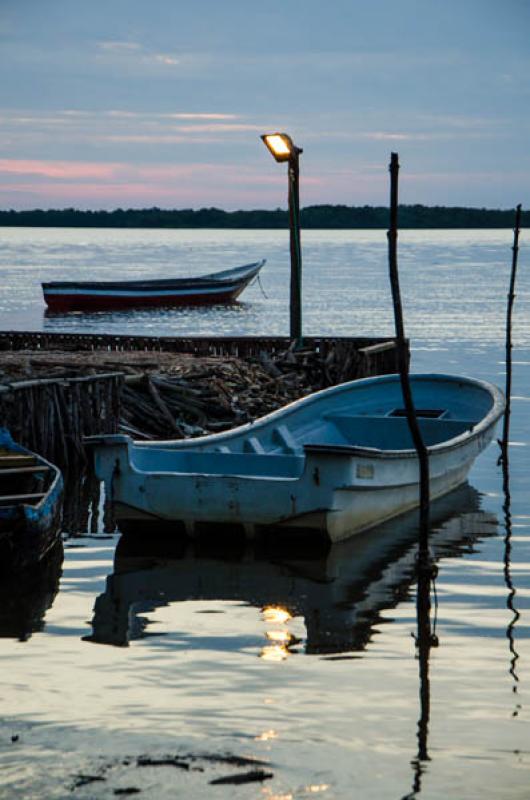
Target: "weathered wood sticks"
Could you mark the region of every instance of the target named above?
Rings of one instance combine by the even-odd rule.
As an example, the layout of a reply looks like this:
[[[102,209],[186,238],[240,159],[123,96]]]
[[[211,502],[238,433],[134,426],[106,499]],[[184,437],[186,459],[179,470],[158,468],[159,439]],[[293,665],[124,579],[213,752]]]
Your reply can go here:
[[[38,350],[16,350],[24,334],[17,335],[8,349],[0,351],[0,424],[8,425],[17,439],[64,467],[84,460],[82,436],[120,430],[136,438],[181,438],[224,430],[257,418],[311,392],[351,379],[396,371],[395,345],[394,340],[339,338],[304,339],[305,347],[297,350],[288,339],[259,338],[192,340],[205,351],[202,356],[185,350],[146,350],[88,349],[59,351],[46,348],[42,339]],[[246,353],[244,358],[228,351],[240,349]],[[216,348],[224,352],[214,355]]]
[[[84,461],[83,436],[100,432],[116,432],[120,413],[120,393],[123,377],[121,372],[68,378],[34,379],[0,384],[0,424],[9,428],[14,438],[28,448],[37,452],[63,468],[67,468],[76,462]]]

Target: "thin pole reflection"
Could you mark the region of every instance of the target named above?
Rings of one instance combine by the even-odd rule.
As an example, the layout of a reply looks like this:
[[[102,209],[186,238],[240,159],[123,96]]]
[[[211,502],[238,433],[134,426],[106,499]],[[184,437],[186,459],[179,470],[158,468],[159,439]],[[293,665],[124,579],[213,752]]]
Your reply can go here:
[[[411,762],[413,770],[413,780],[412,791],[401,800],[413,800],[420,794],[422,786],[422,777],[426,769],[426,765],[430,760],[428,749],[428,738],[430,714],[430,685],[429,668],[431,648],[438,646],[438,640],[436,634],[436,618],[431,625],[431,584],[434,589],[434,582],[437,572],[437,567],[433,563],[430,572],[421,566],[425,564],[425,555],[420,552],[418,556],[418,577],[416,609],[417,613],[416,651],[419,664],[419,684],[420,714],[417,726],[417,734],[418,748],[416,757]]]
[[[518,687],[519,679],[516,668],[519,655],[515,647],[515,627],[520,617],[520,613],[515,606],[516,589],[511,574],[512,529],[511,510],[511,498],[509,484],[509,469],[508,446],[503,449],[502,463],[504,502],[503,507],[505,531],[503,567],[504,579],[508,592],[506,600],[506,605],[512,615],[506,630],[506,636],[509,642],[510,660],[509,673],[513,680],[512,690],[514,695],[518,695]],[[517,701],[512,716],[517,717],[522,706]]]

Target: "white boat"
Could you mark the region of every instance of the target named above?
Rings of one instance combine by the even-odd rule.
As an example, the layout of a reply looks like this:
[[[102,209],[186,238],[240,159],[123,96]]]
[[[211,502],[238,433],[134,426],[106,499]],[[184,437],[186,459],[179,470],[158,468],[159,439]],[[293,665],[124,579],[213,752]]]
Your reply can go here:
[[[188,440],[156,442],[134,442],[125,435],[95,436],[86,441],[94,446],[96,475],[104,480],[120,530],[148,530],[157,521],[193,536],[212,526],[223,536],[220,524],[242,528],[250,538],[265,529],[324,530],[333,542],[341,540],[419,505],[419,468],[405,416],[399,375],[387,375],[344,383],[300,399],[256,421],[229,431]],[[464,482],[474,460],[493,438],[495,426],[504,409],[504,396],[496,386],[471,378],[440,374],[412,374],[411,384],[420,428],[429,453],[431,498],[442,496]]]

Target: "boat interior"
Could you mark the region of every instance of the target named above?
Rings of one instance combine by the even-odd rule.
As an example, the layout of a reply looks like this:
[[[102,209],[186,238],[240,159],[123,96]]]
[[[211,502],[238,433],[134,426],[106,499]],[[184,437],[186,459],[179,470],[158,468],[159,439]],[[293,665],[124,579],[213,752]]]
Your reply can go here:
[[[404,409],[397,407],[383,414],[350,414],[339,411],[327,413],[315,422],[291,427],[288,419],[281,423],[223,438],[205,449],[190,442],[187,448],[166,446],[132,448],[131,458],[134,468],[141,471],[171,472],[195,474],[247,474],[258,477],[296,478],[302,474],[305,461],[305,447],[319,447],[364,448],[388,451],[413,449],[413,445]],[[456,419],[445,409],[424,408],[417,410],[417,419],[426,445],[431,446],[450,440],[472,429],[479,420],[467,419]]]
[[[51,470],[49,466],[40,462],[34,455],[10,451],[4,448],[0,448],[0,507],[22,504],[36,505],[45,497],[46,489],[49,484]]]

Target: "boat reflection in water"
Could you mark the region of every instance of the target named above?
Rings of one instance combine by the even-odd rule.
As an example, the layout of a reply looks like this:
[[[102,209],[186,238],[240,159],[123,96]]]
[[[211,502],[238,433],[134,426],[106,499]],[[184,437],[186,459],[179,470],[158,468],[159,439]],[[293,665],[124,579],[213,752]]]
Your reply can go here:
[[[243,542],[231,550],[225,545],[221,554],[219,540],[208,550],[208,542],[169,539],[149,539],[145,535],[122,537],[116,551],[114,573],[108,577],[105,592],[97,598],[92,622],[93,632],[88,641],[123,646],[144,636],[147,620],[142,615],[169,604],[192,600],[240,601],[260,609],[261,619],[271,624],[260,655],[270,659],[282,659],[303,647],[306,653],[332,656],[363,650],[371,638],[374,625],[379,621],[381,610],[391,608],[407,597],[411,585],[415,580],[415,562],[417,550],[417,512],[410,513],[336,545],[296,543],[291,547],[274,545],[251,549]],[[472,487],[465,485],[431,505],[432,527],[431,546],[435,559],[471,552],[475,540],[497,533],[496,516],[480,510],[480,496]],[[305,642],[288,633],[288,620],[302,616],[306,630]]]
[[[43,630],[46,611],[51,607],[59,589],[64,553],[61,539],[54,546],[37,564],[21,572],[4,576],[0,584],[0,638],[12,638],[26,642],[33,634]]]

